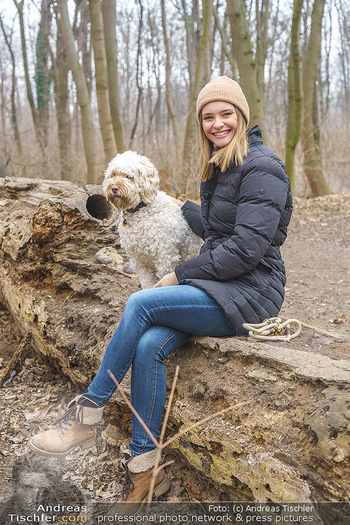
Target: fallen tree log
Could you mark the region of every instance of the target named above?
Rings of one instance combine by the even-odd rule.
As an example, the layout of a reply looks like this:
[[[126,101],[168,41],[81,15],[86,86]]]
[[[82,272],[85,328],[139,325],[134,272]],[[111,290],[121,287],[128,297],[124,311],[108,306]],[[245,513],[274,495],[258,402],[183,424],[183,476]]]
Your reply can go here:
[[[225,498],[263,501],[306,502],[314,500],[349,501],[350,368],[349,341],[337,339],[306,329],[298,340],[285,344],[252,342],[243,338],[196,338],[169,358],[167,364],[169,386],[176,364],[180,364],[180,373],[167,434],[175,433],[208,414],[242,401],[250,401],[246,405],[188,433],[172,445],[172,452],[202,473],[201,482],[206,479],[220,489]],[[29,336],[36,351],[49,357],[70,380],[85,387],[95,374],[106,346],[119,320],[128,296],[139,288],[138,277],[124,272],[125,257],[119,245],[115,214],[104,198],[100,186],[79,187],[68,182],[4,178],[0,183],[0,290],[2,298],[24,336]],[[125,409],[121,397],[114,395],[115,409]],[[310,343],[317,334],[317,344]]]

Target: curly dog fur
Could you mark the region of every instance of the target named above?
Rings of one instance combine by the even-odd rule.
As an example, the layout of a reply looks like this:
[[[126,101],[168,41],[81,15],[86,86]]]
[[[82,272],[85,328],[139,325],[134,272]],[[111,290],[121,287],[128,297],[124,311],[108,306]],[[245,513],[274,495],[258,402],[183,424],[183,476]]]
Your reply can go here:
[[[107,200],[113,204],[120,212],[120,220],[118,228],[120,236],[121,245],[125,250],[139,277],[142,289],[151,287],[166,274],[172,272],[176,265],[197,255],[202,241],[189,227],[179,206],[173,198],[159,190],[159,178],[157,169],[147,157],[140,155],[133,151],[126,151],[112,159],[105,172],[103,187]]]

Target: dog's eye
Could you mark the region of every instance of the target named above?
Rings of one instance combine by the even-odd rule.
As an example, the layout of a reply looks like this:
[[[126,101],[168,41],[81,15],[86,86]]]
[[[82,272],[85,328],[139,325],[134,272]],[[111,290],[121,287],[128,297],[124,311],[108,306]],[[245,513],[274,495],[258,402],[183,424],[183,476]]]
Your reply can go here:
[[[134,179],[134,176],[130,174],[128,174],[125,176],[129,179]]]

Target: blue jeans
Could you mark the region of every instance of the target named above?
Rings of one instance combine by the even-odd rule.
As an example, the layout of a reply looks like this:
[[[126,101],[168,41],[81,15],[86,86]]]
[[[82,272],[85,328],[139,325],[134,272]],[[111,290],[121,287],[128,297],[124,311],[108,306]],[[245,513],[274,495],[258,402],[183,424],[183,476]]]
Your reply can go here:
[[[117,388],[109,375],[109,369],[120,383],[131,365],[131,402],[152,433],[157,439],[166,396],[165,373],[163,363],[166,357],[185,343],[191,335],[224,336],[235,335],[227,324],[222,308],[202,290],[186,285],[173,286],[147,289],[136,292],[129,297],[121,320],[108,346],[98,371],[85,396],[96,402],[103,407]],[[134,456],[155,448],[153,443],[133,414],[132,419],[132,438],[130,449]]]

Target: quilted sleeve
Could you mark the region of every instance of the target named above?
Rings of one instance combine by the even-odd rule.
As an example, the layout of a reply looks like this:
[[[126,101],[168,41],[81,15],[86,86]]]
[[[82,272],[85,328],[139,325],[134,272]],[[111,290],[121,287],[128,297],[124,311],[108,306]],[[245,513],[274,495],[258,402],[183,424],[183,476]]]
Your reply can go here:
[[[259,262],[266,252],[276,233],[286,201],[289,190],[289,180],[279,163],[265,157],[259,159],[259,165],[248,166],[242,180],[239,192],[239,197],[233,235],[213,250],[209,250],[177,266],[175,270],[179,282],[185,279],[211,279],[223,281],[237,277],[253,269]]]
[[[203,239],[204,237],[204,227],[202,222],[200,210],[200,206],[194,202],[189,200],[184,203],[181,209],[183,213],[184,217],[188,223],[190,227],[194,232],[197,235]]]

